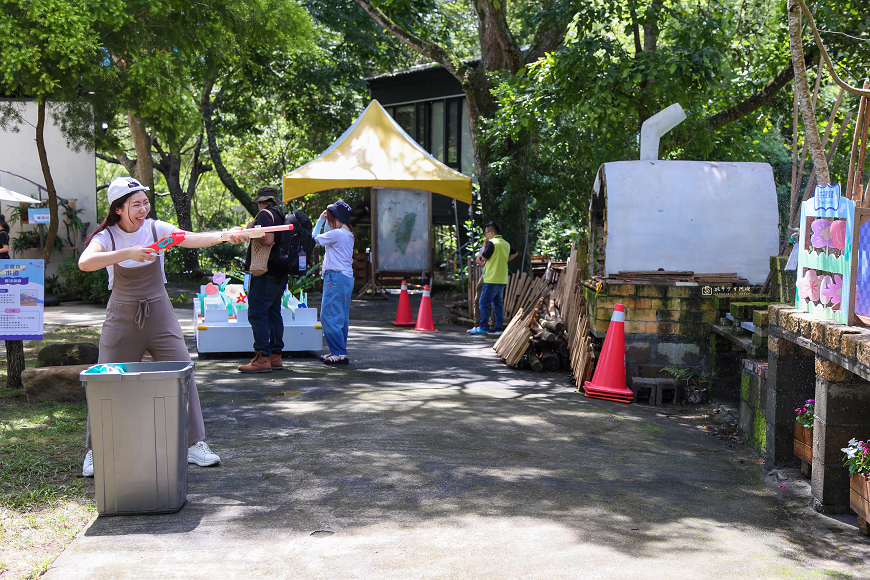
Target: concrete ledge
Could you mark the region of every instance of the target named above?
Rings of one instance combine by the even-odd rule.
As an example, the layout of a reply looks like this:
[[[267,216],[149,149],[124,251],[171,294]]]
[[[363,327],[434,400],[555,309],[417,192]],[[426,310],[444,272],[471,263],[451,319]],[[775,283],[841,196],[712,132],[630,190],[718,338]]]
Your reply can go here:
[[[824,358],[831,361],[866,380],[870,381],[870,367],[860,364],[857,359],[844,356],[840,351],[831,349],[826,346],[817,343],[808,338],[794,333],[778,326],[773,326],[769,328],[770,336],[777,338],[782,338],[799,346],[811,351]]]

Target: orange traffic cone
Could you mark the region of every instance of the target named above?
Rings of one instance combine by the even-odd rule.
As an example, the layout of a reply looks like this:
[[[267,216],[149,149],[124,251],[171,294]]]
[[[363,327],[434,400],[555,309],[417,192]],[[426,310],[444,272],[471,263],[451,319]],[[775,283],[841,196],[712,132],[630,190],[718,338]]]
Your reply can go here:
[[[401,286],[401,290],[399,298],[396,320],[390,322],[391,324],[399,326],[411,326],[415,324],[412,316],[406,282],[403,279]]]
[[[597,366],[592,381],[585,381],[584,388],[586,397],[629,403],[633,401],[633,393],[626,385],[625,350],[624,321],[624,304],[616,304]]]
[[[434,327],[431,308],[430,289],[429,285],[425,285],[420,306],[418,312],[415,330],[420,331],[437,331]]]

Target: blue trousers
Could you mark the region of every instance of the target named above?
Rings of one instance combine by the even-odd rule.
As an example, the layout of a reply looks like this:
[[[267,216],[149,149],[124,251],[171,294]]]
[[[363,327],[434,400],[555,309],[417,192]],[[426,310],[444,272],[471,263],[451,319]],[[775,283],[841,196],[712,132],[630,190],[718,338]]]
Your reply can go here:
[[[323,274],[323,291],[321,307],[321,321],[323,333],[331,355],[347,355],[346,349],[349,326],[349,311],[354,282],[353,279],[335,270],[325,270]]]
[[[281,353],[284,346],[283,338],[284,326],[281,314],[281,300],[287,284],[287,276],[276,277],[265,275],[251,277],[248,295],[248,319],[253,331],[253,349],[267,355],[274,353]]]
[[[479,301],[480,320],[479,327],[486,331],[490,330],[488,324],[491,308],[493,309],[494,319],[494,330],[503,328],[503,318],[504,314],[503,303],[503,294],[506,284],[498,284],[484,283],[482,289]]]

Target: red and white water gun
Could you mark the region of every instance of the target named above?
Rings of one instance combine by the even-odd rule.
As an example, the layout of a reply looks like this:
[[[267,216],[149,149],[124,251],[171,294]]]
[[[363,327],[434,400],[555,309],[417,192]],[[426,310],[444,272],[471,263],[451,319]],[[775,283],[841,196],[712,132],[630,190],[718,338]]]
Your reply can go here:
[[[257,226],[250,228],[227,230],[222,230],[221,241],[229,240],[231,235],[239,235],[248,239],[262,237],[268,232],[287,231],[293,229],[293,224],[283,224],[285,225],[269,226],[265,227]],[[172,233],[172,234],[144,247],[156,250],[164,250],[180,244],[186,239],[201,237],[213,236],[216,232],[189,233],[182,231]]]

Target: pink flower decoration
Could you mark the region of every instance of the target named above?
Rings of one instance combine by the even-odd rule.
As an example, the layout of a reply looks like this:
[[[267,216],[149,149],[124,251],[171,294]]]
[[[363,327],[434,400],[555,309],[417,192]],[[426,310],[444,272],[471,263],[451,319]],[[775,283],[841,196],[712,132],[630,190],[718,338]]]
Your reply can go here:
[[[818,301],[820,296],[820,281],[815,270],[808,270],[803,277],[797,281],[796,285],[799,291],[800,298],[804,299],[808,299],[814,302]]]
[[[828,286],[832,284],[833,281],[830,276],[825,275],[821,278],[820,283],[820,301],[823,305],[827,305],[831,300],[831,295],[826,290]]]
[[[830,225],[829,233],[831,240],[831,245],[842,252],[845,250],[846,228],[847,222],[844,220],[837,220]]]
[[[811,240],[812,247],[821,248],[827,246],[831,240],[830,231],[831,222],[829,220],[822,218],[817,218],[812,222],[811,226],[813,233]]]
[[[226,281],[226,275],[221,272],[217,272],[213,275],[212,282],[219,285]]]
[[[825,305],[830,301],[832,305],[842,303],[842,277],[835,274],[833,280],[829,277],[825,275],[826,284],[823,283],[820,292],[821,296],[827,297],[827,300],[822,297],[822,301]]]
[[[218,293],[218,287],[211,283],[208,283],[205,287],[205,294],[209,295],[213,295]]]

